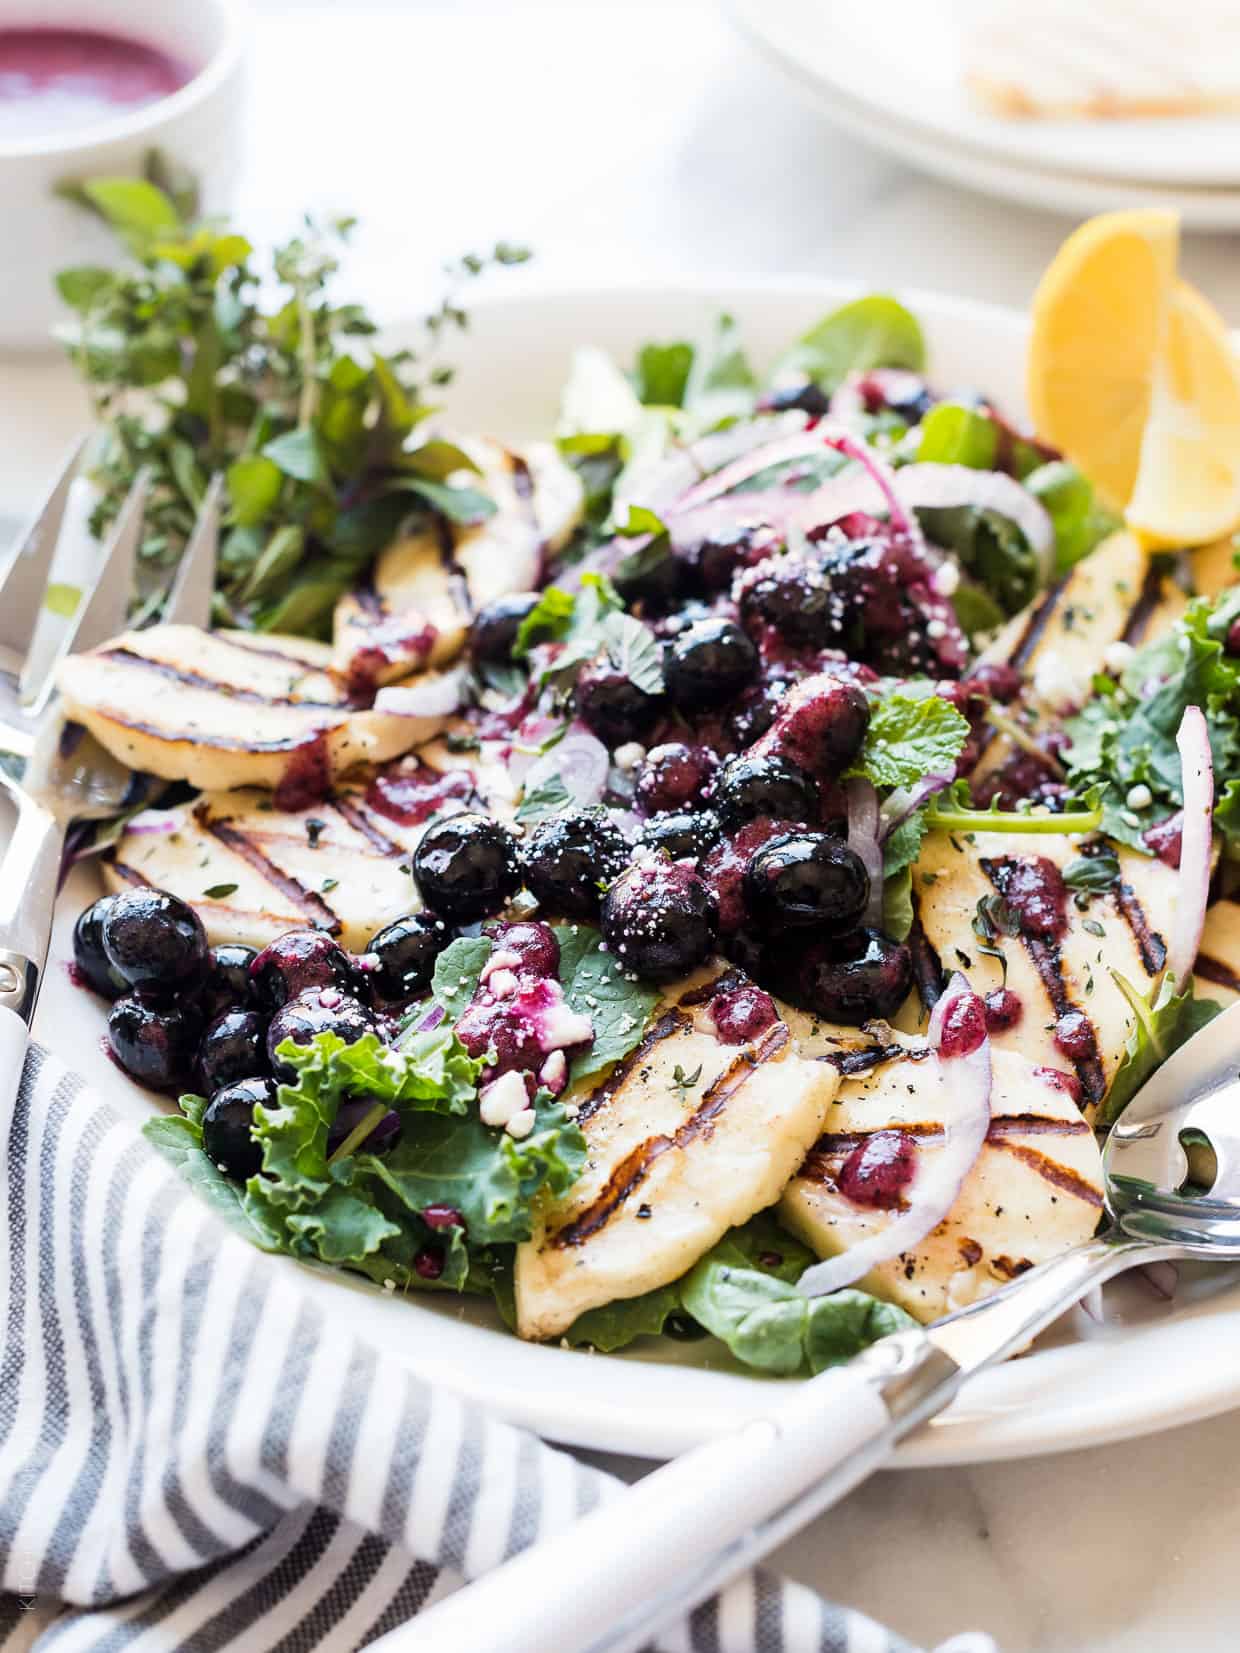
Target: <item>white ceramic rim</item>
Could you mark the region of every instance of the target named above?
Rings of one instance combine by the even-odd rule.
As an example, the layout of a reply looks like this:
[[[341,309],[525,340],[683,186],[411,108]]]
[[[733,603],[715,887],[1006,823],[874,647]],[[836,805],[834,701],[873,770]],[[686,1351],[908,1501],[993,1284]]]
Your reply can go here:
[[[889,111],[856,98],[796,58],[787,43],[764,31],[754,14],[754,6],[734,0],[721,0],[722,10],[740,37],[764,58],[788,76],[814,103],[827,122],[910,166],[982,194],[1056,212],[1084,217],[1102,211],[1160,205],[1178,211],[1186,228],[1212,230],[1240,228],[1240,183],[1235,187],[1174,185],[1044,169],[984,151],[931,129],[900,120]]]
[[[113,142],[139,138],[157,131],[211,97],[236,72],[241,60],[249,12],[247,0],[204,0],[216,9],[222,24],[222,39],[212,55],[183,87],[131,112],[107,117],[94,124],[69,130],[60,137],[36,137],[0,143],[0,163],[25,159],[64,156]],[[205,2],[201,0],[171,0],[172,5]]]
[[[342,1329],[358,1334],[426,1379],[453,1388],[512,1422],[567,1445],[661,1459],[740,1426],[778,1405],[782,1383],[735,1369],[706,1349],[715,1366],[692,1364],[692,1348],[654,1342],[646,1356],[609,1356],[522,1343],[498,1327],[486,1308],[439,1298],[394,1302],[364,1279],[274,1256],[269,1265],[285,1271]],[[1175,1305],[1150,1305],[1133,1282],[1121,1283],[1114,1319],[1106,1326],[1066,1325],[1030,1358],[1007,1361],[974,1381],[949,1410],[898,1447],[896,1467],[925,1467],[997,1461],[1085,1447],[1135,1437],[1216,1414],[1240,1403],[1240,1282],[1216,1269],[1207,1281],[1190,1283]],[[717,304],[734,308],[744,328],[747,311],[767,307],[766,319],[748,318],[751,332],[770,332],[770,301],[783,297],[790,308],[820,311],[859,294],[861,283],[811,276],[725,278],[721,275],[558,285],[530,282],[517,291],[470,297],[476,358],[463,351],[469,403],[488,406],[488,332],[518,343],[539,337],[539,318],[558,318],[556,344],[570,331],[578,343],[589,342],[589,322],[574,311],[619,315],[614,332],[636,339],[633,312],[639,308],[648,334],[676,325],[688,306],[702,318]],[[92,1035],[103,1027],[102,1007],[85,1008],[65,969],[73,917],[99,889],[93,872],[78,868],[60,904],[48,975],[35,1032],[54,1046],[51,1029],[76,1027],[74,1061],[103,1095],[131,1120],[149,1118],[160,1103],[131,1084],[95,1049]],[[933,351],[936,331],[966,332],[1003,356],[1021,351],[1028,318],[1009,308],[902,288],[898,293],[925,322]],[[384,330],[400,341],[402,323]],[[663,304],[677,311],[660,322]]]

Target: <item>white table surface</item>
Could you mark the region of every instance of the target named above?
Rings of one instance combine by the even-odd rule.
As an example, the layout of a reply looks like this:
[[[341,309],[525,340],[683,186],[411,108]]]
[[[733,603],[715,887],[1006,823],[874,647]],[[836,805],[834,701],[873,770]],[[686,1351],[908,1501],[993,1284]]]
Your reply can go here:
[[[302,205],[354,210],[371,226],[360,244],[355,279],[382,314],[411,310],[427,298],[440,260],[504,235],[534,244],[538,264],[505,280],[688,273],[811,272],[948,290],[1015,306],[1027,303],[1038,273],[1069,226],[1065,220],[951,190],[834,134],[789,84],[749,53],[703,0],[491,0],[390,0],[390,4],[257,0],[251,134],[238,214],[248,233],[279,233]],[[776,1561],[789,1573],[929,1644],[967,1627],[986,1629],[1011,1653],[1231,1653],[1240,1643],[1240,1416],[1234,1415],[1137,1443],[1016,1464],[883,1474],[785,1548]],[[80,412],[73,387],[49,361],[0,360],[0,504],[29,499]],[[1233,322],[1240,321],[1240,267],[1235,238],[1189,239],[1183,265]]]

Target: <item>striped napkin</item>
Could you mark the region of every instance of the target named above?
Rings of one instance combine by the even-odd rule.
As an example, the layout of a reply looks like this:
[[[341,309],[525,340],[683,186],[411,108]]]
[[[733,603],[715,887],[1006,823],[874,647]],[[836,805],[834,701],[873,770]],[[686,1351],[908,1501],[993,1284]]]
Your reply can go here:
[[[14,1116],[0,1120],[6,1245],[0,1261],[0,1624],[0,1653],[248,1649],[248,1653],[348,1653],[384,1635],[468,1580],[622,1490],[621,1483],[494,1419],[330,1325],[287,1275],[231,1233],[134,1131],[49,1054],[31,1050]],[[910,1653],[910,1645],[862,1616],[760,1572],[743,1579],[660,1645],[670,1653]],[[989,1637],[966,1636],[951,1643],[952,1653],[994,1653]]]

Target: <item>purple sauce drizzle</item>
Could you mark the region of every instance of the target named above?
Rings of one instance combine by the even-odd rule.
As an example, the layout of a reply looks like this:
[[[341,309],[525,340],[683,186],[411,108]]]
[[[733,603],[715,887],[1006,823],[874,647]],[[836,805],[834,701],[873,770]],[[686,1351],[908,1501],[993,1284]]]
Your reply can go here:
[[[366,803],[375,812],[404,825],[418,825],[434,815],[466,809],[473,796],[473,783],[467,770],[457,770],[441,773],[424,764],[410,769],[404,768],[378,773],[367,788]]]
[[[728,1045],[738,1045],[750,1042],[774,1024],[778,1018],[774,1003],[768,994],[753,984],[747,983],[730,991],[719,994],[711,1004],[710,1013],[720,1041]]]
[[[975,993],[959,993],[946,1008],[939,1039],[939,1054],[945,1058],[960,1058],[970,1055],[981,1046],[987,1035],[987,1019],[984,1005]]]
[[[916,1144],[913,1137],[897,1128],[875,1132],[848,1154],[836,1177],[836,1184],[842,1194],[855,1204],[891,1211],[901,1205],[904,1191],[913,1179],[916,1167]]]

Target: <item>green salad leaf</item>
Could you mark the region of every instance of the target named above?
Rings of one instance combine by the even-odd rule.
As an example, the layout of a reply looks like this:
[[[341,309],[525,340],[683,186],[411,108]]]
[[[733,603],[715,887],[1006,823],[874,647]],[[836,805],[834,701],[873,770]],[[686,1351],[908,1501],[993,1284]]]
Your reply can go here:
[[[695,355],[694,347],[684,340],[667,344],[647,343],[639,351],[634,377],[634,391],[642,404],[669,407],[683,407]]]
[[[1099,788],[1088,788],[1082,797],[1066,799],[1062,811],[1038,813],[1026,808],[1002,810],[996,801],[985,809],[974,806],[967,781],[959,780],[930,800],[923,814],[928,829],[953,833],[992,832],[1052,835],[1093,833],[1103,825],[1104,811]]]
[[[933,693],[918,696],[897,690],[886,695],[873,704],[863,748],[850,773],[866,777],[878,788],[910,785],[930,774],[951,772],[969,736],[969,721],[945,699]]]
[[[1186,707],[1196,704],[1205,713],[1219,795],[1215,824],[1230,845],[1240,845],[1234,783],[1240,768],[1240,661],[1227,654],[1225,643],[1230,626],[1240,614],[1240,590],[1233,588],[1214,601],[1195,599],[1169,632],[1135,654],[1117,683],[1107,678],[1095,679],[1095,693],[1080,713],[1065,724],[1072,743],[1064,756],[1070,782],[1077,788],[1097,787],[1104,806],[1104,829],[1109,836],[1149,854],[1144,834],[1182,806],[1181,765],[1175,739]],[[1154,801],[1143,810],[1133,810],[1126,802],[1132,787],[1147,786]]]
[[[1175,980],[1167,973],[1151,989],[1148,997],[1142,994],[1120,973],[1111,971],[1135,1016],[1134,1025],[1126,1041],[1125,1052],[1102,1105],[1099,1124],[1111,1126],[1150,1076],[1179,1047],[1221,1013],[1222,1007],[1212,1000],[1195,997],[1192,981],[1184,993],[1177,994]]]
[[[915,513],[928,541],[941,549],[953,553],[977,590],[989,597],[998,608],[1001,619],[1021,611],[1036,595],[1039,588],[1039,565],[1021,530],[1010,518],[995,510],[969,505],[947,507],[918,508]],[[985,610],[966,616],[969,630],[985,629]]]
[[[98,177],[66,185],[61,193],[106,221],[131,257],[112,268],[93,266],[60,272],[58,290],[76,315],[66,346],[90,393],[103,436],[91,475],[100,492],[90,525],[100,537],[112,525],[135,475],[144,467],[152,478],[139,551],[138,614],[144,619],[158,611],[213,472],[225,473],[226,507],[216,575],[215,621],[232,626],[326,636],[333,607],[413,512],[473,524],[495,509],[487,495],[447,479],[471,463],[447,442],[414,443],[415,428],[433,411],[430,394],[452,374],[436,360],[440,342],[465,323],[460,289],[484,268],[521,262],[529,253],[501,242],[485,257],[469,255],[451,269],[449,293],[426,322],[418,348],[384,356],[373,347],[376,325],[361,306],[336,300],[331,291],[352,221],[307,222],[306,229],[261,260],[249,240],[217,222],[197,219],[193,192],[158,155],[149,157],[146,178]]]
[[[598,1075],[625,1057],[640,1041],[659,998],[658,991],[625,975],[614,956],[601,950],[601,936],[594,927],[584,924],[553,926],[560,949],[560,977],[567,1002],[574,1011],[590,1016],[596,1033],[593,1044],[574,1059],[570,1077],[574,1084]]]
[[[1024,478],[1024,485],[1041,503],[1050,515],[1056,538],[1056,572],[1062,575],[1090,553],[1103,541],[1122,527],[1122,519],[1102,503],[1090,482],[1071,464],[1063,460],[1044,463]]]
[[[837,388],[850,373],[891,366],[921,372],[925,362],[925,341],[920,325],[909,310],[890,295],[870,295],[836,309],[802,336],[777,362],[772,374],[773,381],[790,374],[803,374],[829,392]]]
[[[456,938],[436,959],[432,980],[431,995],[434,1002],[442,1007],[451,1021],[457,1020],[475,994],[481,973],[493,949],[493,942],[485,936]]]
[[[681,1300],[686,1313],[721,1341],[745,1364],[776,1374],[789,1375],[807,1369],[813,1374],[846,1361],[883,1336],[916,1326],[904,1310],[851,1289],[820,1298],[805,1298],[793,1283],[814,1259],[809,1251],[767,1220],[730,1233],[690,1271],[681,1284]],[[759,1266],[763,1254],[779,1260],[772,1266]]]

